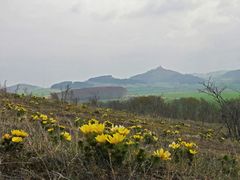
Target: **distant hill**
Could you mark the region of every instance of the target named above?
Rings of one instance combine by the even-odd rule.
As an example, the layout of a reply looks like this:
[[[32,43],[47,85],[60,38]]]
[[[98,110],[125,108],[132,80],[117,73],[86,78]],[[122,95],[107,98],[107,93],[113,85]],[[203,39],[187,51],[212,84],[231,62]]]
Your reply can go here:
[[[26,94],[30,94],[38,96],[46,96],[50,95],[50,93],[54,92],[58,92],[60,91],[49,88],[43,88],[41,87],[28,84],[18,84],[16,85],[15,85],[7,87],[7,92],[11,93]]]
[[[191,84],[195,84],[199,83],[203,81],[203,79],[189,74],[182,74],[178,72],[170,70],[165,69],[161,66],[157,68],[149,71],[145,73],[134,76],[129,79],[137,81],[144,83],[152,84],[153,83],[178,83]]]
[[[41,89],[41,87],[27,84],[19,84],[15,85],[12,86],[8,87],[7,88],[7,92],[14,93],[29,93],[35,90],[40,89]]]
[[[203,73],[194,73],[193,75],[201,78],[207,80],[210,78],[214,79],[218,79],[223,75],[229,71],[223,70],[222,71],[218,71],[206,73],[205,74]]]
[[[211,73],[201,74],[196,74],[198,73],[194,74],[194,75],[202,78],[206,80],[209,80],[207,79],[212,78],[212,80],[218,83],[224,84],[235,83],[240,83],[240,70],[226,71],[222,70],[224,71],[209,72]]]
[[[229,71],[222,75],[219,79],[220,80],[224,82],[235,83],[240,83],[240,70],[235,70],[233,71]]]

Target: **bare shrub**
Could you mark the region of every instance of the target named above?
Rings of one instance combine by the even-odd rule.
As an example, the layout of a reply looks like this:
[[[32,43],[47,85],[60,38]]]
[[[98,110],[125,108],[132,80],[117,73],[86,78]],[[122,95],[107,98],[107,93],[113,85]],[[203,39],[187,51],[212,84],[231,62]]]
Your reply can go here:
[[[204,89],[203,89],[199,91],[207,94],[213,97],[214,99],[218,104],[220,108],[221,118],[221,120],[224,124],[228,131],[230,137],[236,139],[240,139],[240,99],[236,99],[228,100],[224,99],[222,94],[226,88],[220,88],[216,86],[214,82],[210,81],[212,80],[210,79],[206,82],[202,83]]]

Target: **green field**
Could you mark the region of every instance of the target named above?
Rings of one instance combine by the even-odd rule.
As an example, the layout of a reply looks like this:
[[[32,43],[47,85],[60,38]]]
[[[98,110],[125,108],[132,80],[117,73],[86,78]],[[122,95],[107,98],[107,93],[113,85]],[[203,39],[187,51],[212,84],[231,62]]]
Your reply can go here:
[[[198,99],[202,98],[208,100],[212,100],[212,97],[204,93],[199,92],[198,88],[199,89],[203,89],[202,88],[199,84],[199,86],[194,86],[188,85],[190,86],[184,85],[186,86],[180,86],[172,88],[166,87],[168,86],[156,87],[150,87],[152,86],[146,87],[129,87],[128,90],[128,95],[129,97],[136,96],[147,96],[152,95],[157,96],[161,96],[169,100],[178,99],[178,98],[193,97]],[[234,90],[231,90],[229,89],[224,92],[223,93],[223,97],[227,99],[236,98],[240,96],[240,93]]]

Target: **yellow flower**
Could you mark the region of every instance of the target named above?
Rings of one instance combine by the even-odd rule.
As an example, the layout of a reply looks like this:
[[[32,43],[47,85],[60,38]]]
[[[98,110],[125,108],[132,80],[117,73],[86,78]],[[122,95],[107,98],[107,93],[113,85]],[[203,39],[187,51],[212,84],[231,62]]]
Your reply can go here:
[[[120,143],[124,140],[126,136],[122,135],[118,133],[114,133],[116,134],[111,135],[113,136],[109,135],[107,137],[107,141],[111,144],[116,144]]]
[[[118,133],[126,136],[126,134],[127,136],[130,132],[131,131],[123,126],[116,126],[112,127],[111,131],[114,132],[118,132]]]
[[[48,120],[48,116],[43,114],[41,114],[40,117],[43,121],[47,121]]]
[[[107,139],[106,140],[107,136],[108,135],[103,134],[101,135],[99,135],[96,137],[95,138],[98,143],[105,143]]]
[[[161,149],[154,151],[153,156],[156,157],[157,157],[163,160],[168,161],[166,160],[171,160],[171,153],[167,151],[163,151],[165,150],[162,148]]]
[[[192,143],[188,143],[184,141],[182,141],[181,144],[187,148],[189,148],[189,149],[194,147],[195,145],[196,147],[196,144],[191,142]]]
[[[42,124],[47,124],[48,122],[44,120],[43,122],[42,120]]]
[[[130,140],[129,141],[125,143],[128,145],[132,145],[136,143]]]
[[[37,115],[32,115],[32,119],[35,120],[39,120],[39,116]]]
[[[173,149],[178,149],[180,146],[180,144],[174,142],[168,146]]]
[[[7,140],[11,139],[11,135],[9,134],[4,134],[2,137],[2,139]]]
[[[154,136],[153,137],[154,141],[158,141],[158,137]]]
[[[190,149],[189,152],[190,154],[194,155],[198,153],[196,150]]]
[[[54,131],[54,128],[51,128],[47,129],[48,132],[50,132]]]
[[[94,132],[99,134],[103,133],[104,129],[105,129],[105,125],[104,124],[100,124],[96,123],[98,124],[92,124],[93,133]]]
[[[11,133],[13,136],[24,137],[28,137],[28,133],[24,132],[26,131],[20,130],[12,130]]]
[[[17,143],[24,141],[23,140],[23,138],[21,137],[13,137],[12,140],[12,142]]]
[[[166,130],[165,132],[169,134],[170,132],[171,134],[171,130]]]
[[[176,130],[172,132],[174,133],[172,134],[179,134],[181,132],[177,130]]]
[[[133,138],[138,141],[142,140],[143,138],[144,137],[138,134],[136,135],[134,135]]]
[[[80,130],[85,134],[91,133],[92,131],[92,130],[91,126],[88,125],[84,125],[80,127]]]
[[[134,129],[141,129],[143,127],[140,125],[136,125],[138,126],[132,126],[129,128]]]
[[[57,122],[58,121],[52,118],[50,118],[49,121],[53,124]]]
[[[61,125],[57,126],[61,129],[65,129],[65,126]]]
[[[61,135],[65,140],[70,141],[71,141],[72,137],[71,136],[68,132],[62,132]]]

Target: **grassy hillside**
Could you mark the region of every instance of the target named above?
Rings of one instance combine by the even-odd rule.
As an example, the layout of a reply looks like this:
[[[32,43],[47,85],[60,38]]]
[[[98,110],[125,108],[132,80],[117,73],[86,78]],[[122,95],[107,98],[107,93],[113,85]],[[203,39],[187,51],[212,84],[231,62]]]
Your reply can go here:
[[[204,124],[188,121],[138,116],[124,112],[90,107],[83,105],[76,106],[69,104],[56,102],[42,98],[5,94],[0,94],[0,132],[2,136],[0,144],[0,179],[240,179],[240,168],[239,164],[240,156],[240,143],[226,138],[226,130],[219,124]]]

